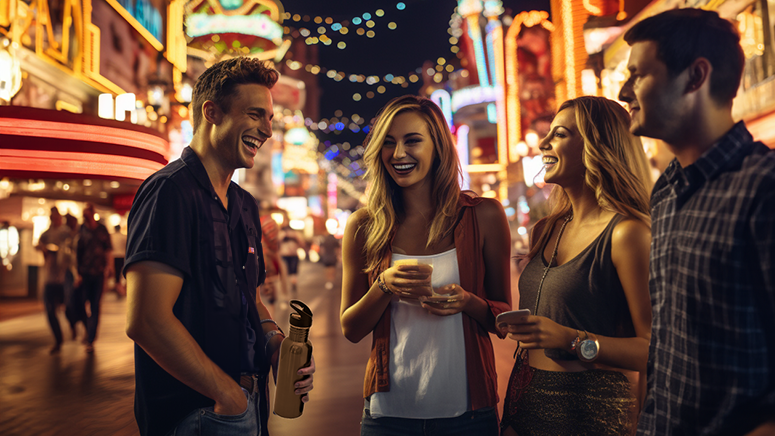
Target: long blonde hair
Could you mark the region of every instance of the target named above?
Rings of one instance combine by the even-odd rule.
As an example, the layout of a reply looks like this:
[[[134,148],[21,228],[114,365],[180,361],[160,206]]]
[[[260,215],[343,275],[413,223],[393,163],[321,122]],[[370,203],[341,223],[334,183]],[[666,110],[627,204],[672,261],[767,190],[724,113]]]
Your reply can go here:
[[[434,215],[429,231],[425,247],[430,247],[439,242],[453,226],[457,215],[460,190],[459,182],[462,178],[462,172],[452,135],[441,111],[437,105],[429,99],[412,95],[406,95],[392,99],[378,114],[372,129],[368,134],[364,142],[365,151],[364,160],[367,170],[365,176],[370,183],[367,208],[368,216],[366,225],[367,237],[364,249],[366,257],[365,273],[377,269],[390,248],[392,237],[399,222],[399,218],[405,213],[399,186],[395,182],[387,171],[382,161],[382,149],[384,141],[396,116],[401,113],[416,112],[424,118],[433,141],[436,156],[431,170],[433,183],[431,197],[434,204]]]
[[[557,113],[567,109],[574,109],[577,129],[583,140],[583,162],[585,169],[585,184],[593,190],[598,203],[603,209],[639,220],[650,226],[649,205],[649,193],[652,186],[647,159],[640,139],[630,133],[629,127],[631,120],[626,110],[616,102],[602,97],[585,96],[563,102]],[[550,237],[555,223],[572,211],[570,201],[563,188],[556,184],[553,188],[549,198],[551,209],[539,236],[533,243],[527,257],[532,258],[540,251]]]

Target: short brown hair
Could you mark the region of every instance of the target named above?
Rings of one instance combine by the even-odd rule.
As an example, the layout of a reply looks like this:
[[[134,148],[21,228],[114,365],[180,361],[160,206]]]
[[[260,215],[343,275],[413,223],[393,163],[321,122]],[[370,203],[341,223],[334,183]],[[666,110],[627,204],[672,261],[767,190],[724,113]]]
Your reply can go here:
[[[630,45],[646,41],[654,41],[657,46],[657,56],[666,66],[672,78],[679,75],[697,58],[704,57],[711,63],[713,70],[710,81],[710,94],[718,104],[730,104],[736,95],[743,73],[745,58],[740,42],[739,32],[731,21],[721,18],[717,12],[691,8],[667,10],[638,22],[625,33],[624,40]]]
[[[215,64],[209,68],[198,78],[193,91],[191,107],[193,114],[193,129],[195,133],[203,119],[202,106],[205,101],[213,101],[222,111],[228,111],[235,85],[242,84],[256,84],[265,86],[271,89],[279,79],[279,73],[268,63],[254,58],[242,57],[235,57]]]

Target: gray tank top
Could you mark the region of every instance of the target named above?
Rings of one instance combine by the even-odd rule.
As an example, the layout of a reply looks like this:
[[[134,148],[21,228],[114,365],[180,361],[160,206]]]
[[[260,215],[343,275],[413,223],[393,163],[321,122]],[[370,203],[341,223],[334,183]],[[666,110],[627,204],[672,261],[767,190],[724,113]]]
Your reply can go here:
[[[616,215],[611,220],[602,233],[593,242],[574,258],[562,265],[550,268],[545,278],[536,315],[544,316],[564,326],[579,330],[585,330],[599,335],[615,337],[634,337],[634,329],[627,304],[626,298],[611,257],[611,237],[615,227],[622,219],[622,215]],[[538,287],[545,268],[548,262],[543,255],[546,245],[543,249],[529,261],[519,279],[520,308],[535,309]],[[554,360],[577,360],[576,355],[561,349],[546,349],[545,354]]]

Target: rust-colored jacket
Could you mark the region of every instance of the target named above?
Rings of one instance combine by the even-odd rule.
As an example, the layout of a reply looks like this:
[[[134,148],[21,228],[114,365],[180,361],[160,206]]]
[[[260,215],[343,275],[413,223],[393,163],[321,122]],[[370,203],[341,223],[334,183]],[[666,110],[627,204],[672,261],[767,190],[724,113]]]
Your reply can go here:
[[[495,318],[499,313],[511,310],[508,303],[488,300],[484,287],[485,266],[480,243],[480,234],[474,207],[482,202],[483,198],[473,198],[461,192],[460,200],[461,216],[454,230],[454,243],[456,250],[460,276],[460,286],[465,290],[485,300],[490,308],[486,327],[463,312],[463,322],[468,388],[472,410],[488,407],[496,407],[498,402],[497,381],[493,348],[488,332],[492,332],[500,335],[495,326]],[[390,309],[388,306],[373,331],[371,352],[367,365],[364,383],[364,398],[368,398],[372,393],[389,391],[390,329]],[[379,274],[390,266],[392,254],[389,252],[382,261],[380,268],[372,272],[369,277],[371,285]]]

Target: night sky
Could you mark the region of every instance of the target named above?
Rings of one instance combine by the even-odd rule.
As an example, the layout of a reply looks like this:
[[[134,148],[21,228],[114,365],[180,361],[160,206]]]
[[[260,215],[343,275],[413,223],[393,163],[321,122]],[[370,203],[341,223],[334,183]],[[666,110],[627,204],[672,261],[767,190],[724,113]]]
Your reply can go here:
[[[292,15],[330,17],[336,22],[350,21],[349,32],[346,36],[328,29],[327,33],[334,42],[330,45],[319,44],[319,66],[331,70],[343,71],[347,74],[377,75],[383,77],[388,74],[407,77],[429,61],[435,66],[438,58],[443,57],[459,68],[461,63],[450,50],[449,22],[457,4],[454,0],[403,0],[406,9],[397,9],[398,0],[373,1],[333,0],[288,0],[283,2],[286,11]],[[347,78],[337,82],[323,74],[317,74],[321,89],[320,114],[321,119],[329,119],[337,115],[336,110],[342,111],[342,116],[351,118],[354,113],[366,119],[362,127],[392,98],[408,93],[417,94],[422,84],[421,80],[406,87],[381,81],[377,84],[353,83]],[[549,0],[504,0],[503,7],[513,15],[525,10],[549,10]],[[365,137],[364,131],[353,133],[345,128],[340,134],[315,132],[321,141],[329,140],[332,144],[348,141],[354,145],[360,145]],[[370,13],[375,24],[373,38],[357,35],[355,31],[358,27],[370,30],[362,22],[360,26],[352,25],[354,16],[362,18],[364,13]],[[312,29],[311,36],[318,36],[316,30],[320,25],[313,22],[295,22],[291,19],[284,22],[284,26]],[[383,84],[386,89],[385,94],[379,94],[376,88]],[[378,17],[374,14],[379,8],[384,11],[384,17]],[[336,48],[339,41],[346,42],[346,49]],[[353,101],[354,93],[361,93],[361,101]],[[396,22],[396,29],[391,31],[388,27],[389,22]],[[374,91],[374,98],[366,98],[367,91]]]

